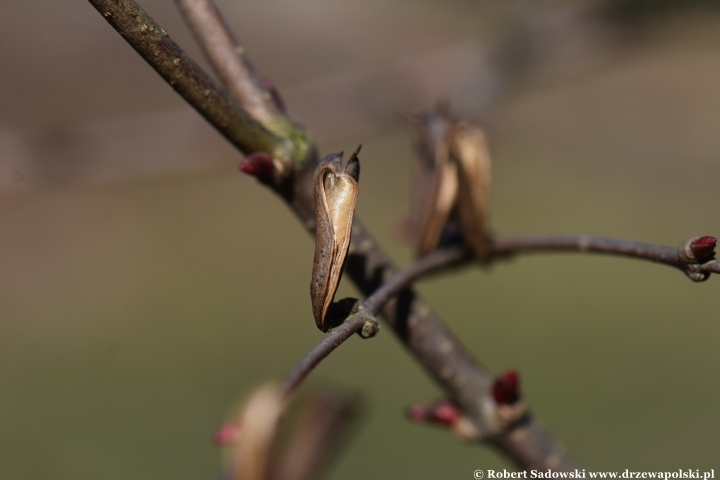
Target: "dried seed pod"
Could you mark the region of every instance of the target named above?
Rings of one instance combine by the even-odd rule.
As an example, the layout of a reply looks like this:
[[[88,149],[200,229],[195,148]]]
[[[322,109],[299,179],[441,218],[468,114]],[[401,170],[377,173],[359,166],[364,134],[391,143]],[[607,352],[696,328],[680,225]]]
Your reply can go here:
[[[449,124],[444,117],[436,116],[431,116],[418,125],[420,136],[419,154],[420,160],[416,193],[416,206],[418,218],[418,256],[422,257],[435,250],[440,242],[443,232],[456,202],[458,189],[457,166],[449,160],[448,132]]]
[[[326,317],[339,283],[350,243],[353,217],[358,194],[359,162],[357,156],[360,146],[351,157],[344,169],[342,167],[342,154],[331,154],[324,158],[318,168],[315,179],[316,238],[315,253],[311,285],[311,296],[313,313],[319,330],[328,331],[332,326]]]
[[[475,256],[481,260],[487,258],[488,251],[487,240],[487,210],[488,198],[491,176],[491,162],[484,133],[481,128],[462,122],[455,125],[452,130],[450,142],[451,157],[457,162],[459,182],[458,197],[458,209],[464,243],[474,252]]]

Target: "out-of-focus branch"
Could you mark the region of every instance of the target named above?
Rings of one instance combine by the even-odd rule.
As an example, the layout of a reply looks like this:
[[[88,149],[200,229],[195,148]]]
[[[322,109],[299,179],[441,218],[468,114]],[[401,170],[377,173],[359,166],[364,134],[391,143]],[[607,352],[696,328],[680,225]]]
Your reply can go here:
[[[281,161],[289,161],[293,153],[292,143],[287,139],[272,133],[250,114],[242,108],[199,67],[140,6],[131,0],[88,0],[110,24],[140,55],[169,84],[194,108],[202,115],[224,136],[243,153],[266,152]]]
[[[269,93],[262,84],[262,80],[246,54],[244,49],[233,36],[227,25],[213,2],[209,0],[174,0],[202,49],[221,80],[233,97],[249,114],[262,123],[272,119],[280,114]]]
[[[438,250],[423,258],[418,260],[392,277],[371,295],[357,305],[356,312],[337,327],[333,328],[290,372],[280,387],[284,395],[288,395],[296,389],[319,363],[353,334],[359,332],[364,336],[371,336],[372,331],[362,332],[363,328],[373,329],[372,322],[376,322],[375,317],[379,308],[393,296],[410,285],[414,281],[420,277],[435,271],[457,263],[469,255],[461,248],[453,248],[444,250]]]

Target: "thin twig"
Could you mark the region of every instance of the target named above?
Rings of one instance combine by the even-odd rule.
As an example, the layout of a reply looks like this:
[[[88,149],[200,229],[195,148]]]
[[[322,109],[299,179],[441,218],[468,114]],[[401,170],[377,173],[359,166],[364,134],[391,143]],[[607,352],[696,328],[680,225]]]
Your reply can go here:
[[[235,39],[214,3],[210,0],[175,0],[177,6],[216,73],[236,101],[252,116],[263,124],[281,115],[270,94],[262,84],[262,80],[249,58],[245,53],[245,49]]]
[[[394,295],[406,288],[415,280],[422,276],[456,263],[468,255],[461,247],[443,250],[438,250],[423,258],[418,260],[392,277],[373,293],[357,306],[357,312],[353,314],[339,326],[334,328],[311,350],[294,367],[280,386],[280,390],[287,396],[298,388],[311,371],[326,357],[352,335],[360,331],[367,321],[373,321],[378,309]]]
[[[244,110],[197,65],[141,7],[131,0],[88,0],[110,24],[168,84],[202,115],[226,138],[243,153],[266,152],[281,160],[288,160],[292,153],[292,146],[289,141],[270,132],[263,125]]]
[[[491,241],[490,249],[492,259],[500,257],[508,257],[523,253],[558,252],[586,252],[615,255],[651,261],[675,267],[684,271],[715,273],[720,273],[720,262],[713,260],[702,263],[692,263],[683,254],[683,247],[673,247],[619,239],[600,237],[589,235],[531,235],[505,238],[496,238]]]

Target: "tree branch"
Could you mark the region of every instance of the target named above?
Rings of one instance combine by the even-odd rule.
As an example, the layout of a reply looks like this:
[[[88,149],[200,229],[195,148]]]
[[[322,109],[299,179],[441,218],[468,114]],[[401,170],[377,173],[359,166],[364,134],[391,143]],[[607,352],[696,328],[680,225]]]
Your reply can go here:
[[[271,185],[290,205],[304,224],[312,231],[314,227],[314,207],[312,191],[312,178],[317,161],[316,150],[304,139],[296,143],[290,135],[281,138],[271,133],[241,108],[200,69],[133,0],[88,0],[121,35],[182,96],[243,153],[266,152],[290,167],[292,185],[287,189],[283,186]],[[430,308],[409,289],[404,289],[383,305],[379,310],[398,337],[432,377],[447,391],[475,424],[479,432],[492,435],[485,438],[523,469],[536,469],[572,470],[578,466],[534,418],[528,416],[527,422],[508,431],[498,431],[496,407],[489,393],[494,377],[489,371],[480,365]],[[365,296],[372,294],[398,269],[356,218],[353,227],[351,250],[345,271]],[[306,145],[306,149],[295,147],[297,143]]]
[[[283,161],[288,161],[292,153],[292,144],[285,138],[273,134],[241,107],[202,70],[169,36],[167,32],[149,17],[145,11],[132,0],[88,0],[110,24],[140,55],[144,60],[194,108],[202,115],[226,138],[243,153],[266,152]]]
[[[263,123],[274,118],[280,114],[269,93],[262,84],[262,80],[249,58],[245,53],[245,49],[236,41],[220,13],[212,1],[208,0],[174,0],[177,6],[209,61],[223,83],[237,102],[253,117]]]
[[[492,239],[490,247],[491,259],[514,256],[521,253],[556,252],[588,252],[615,255],[651,261],[675,267],[685,272],[690,276],[693,273],[707,274],[712,273],[720,273],[720,262],[716,260],[710,260],[703,262],[694,259],[688,249],[694,239],[688,239],[679,247],[672,247],[619,239],[600,237],[589,235],[533,235],[525,236]]]
[[[340,325],[334,328],[294,367],[280,386],[280,390],[286,395],[290,395],[319,363],[353,334],[361,331],[368,321],[376,323],[375,316],[379,308],[394,295],[406,288],[414,281],[424,275],[456,263],[468,254],[461,248],[454,248],[445,250],[438,250],[423,258],[418,260],[392,277],[356,307],[357,311],[348,318]]]

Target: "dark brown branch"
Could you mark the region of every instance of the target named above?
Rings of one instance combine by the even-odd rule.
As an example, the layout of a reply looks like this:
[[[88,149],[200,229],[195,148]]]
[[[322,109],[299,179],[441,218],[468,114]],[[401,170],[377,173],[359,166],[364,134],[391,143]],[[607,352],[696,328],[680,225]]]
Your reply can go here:
[[[176,4],[216,73],[236,101],[253,117],[263,123],[267,122],[281,115],[270,94],[262,84],[262,80],[242,47],[233,36],[215,5],[211,0],[175,0]]]
[[[438,250],[423,258],[416,261],[408,267],[393,276],[364,301],[358,304],[357,312],[353,314],[339,326],[332,329],[290,372],[279,388],[286,396],[293,392],[319,363],[353,334],[361,331],[368,321],[374,322],[378,309],[394,295],[406,288],[415,280],[422,276],[456,263],[468,255],[462,248],[454,248],[445,250]]]
[[[292,146],[289,141],[270,132],[257,120],[235,103],[225,90],[221,89],[169,36],[166,31],[153,21],[141,7],[131,0],[88,0],[110,24],[140,55],[169,84],[194,108],[202,115],[224,136],[243,153],[267,152],[282,161],[290,158]]]

